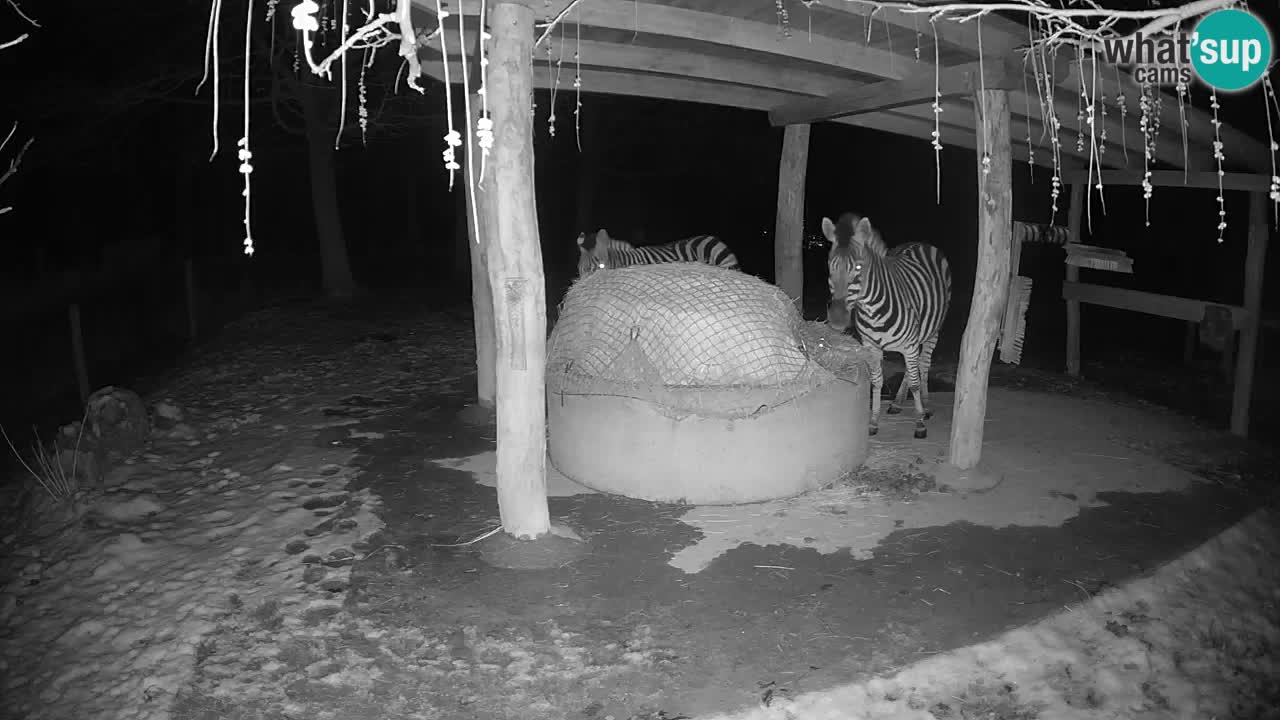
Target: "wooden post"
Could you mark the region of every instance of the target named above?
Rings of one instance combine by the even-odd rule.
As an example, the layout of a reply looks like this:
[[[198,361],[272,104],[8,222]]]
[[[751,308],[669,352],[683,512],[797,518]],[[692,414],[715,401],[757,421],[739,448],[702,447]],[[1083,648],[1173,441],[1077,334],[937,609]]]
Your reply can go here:
[[[1191,365],[1194,360],[1196,346],[1198,343],[1198,323],[1189,320],[1185,322],[1185,329],[1183,353],[1183,361],[1185,365]]]
[[[810,133],[810,124],[794,124],[785,127],[778,177],[778,189],[774,245],[775,255],[775,284],[794,301],[798,309],[803,310],[803,255],[806,178]]]
[[[69,319],[74,367],[81,404],[86,403],[90,393],[85,351],[83,338],[80,307],[78,303],[72,303],[69,308]]]
[[[1081,369],[1080,344],[1080,302],[1076,300],[1067,300],[1066,370],[1069,376],[1079,377]],[[1079,243],[1081,239],[1081,229],[1085,199],[1086,184],[1082,183],[1072,183],[1068,211],[1068,243]],[[1067,265],[1065,279],[1069,282],[1079,282],[1079,266]]]
[[[1266,212],[1269,202],[1267,195],[1261,192],[1250,193],[1250,213],[1247,255],[1244,268],[1245,284],[1243,303],[1247,318],[1244,326],[1240,331],[1240,344],[1237,356],[1231,423],[1231,434],[1247,438],[1249,423],[1249,414],[1256,355],[1261,325],[1262,301],[1268,229],[1266,222]]]
[[[978,249],[974,291],[968,320],[962,342],[957,378],[950,444],[950,464],[963,470],[973,468],[980,461],[983,436],[988,382],[994,348],[1008,290],[1012,241],[1012,153],[1008,91],[988,90],[975,93],[978,141]],[[984,148],[989,156],[989,166],[984,166],[981,154]]]
[[[487,88],[495,139],[488,163],[488,176],[479,205],[491,204],[496,232],[484,243],[496,330],[497,459],[496,466],[498,505],[504,531],[518,539],[533,539],[551,530],[546,494],[546,408],[545,385],[546,331],[545,285],[533,184],[532,99],[533,8],[516,2],[501,0],[490,7],[492,38],[488,65]]]
[[[192,258],[185,258],[184,263],[184,282],[189,342],[193,342],[197,339],[198,327],[198,317],[196,303],[196,294]]]
[[[470,261],[471,290],[477,373],[477,402],[481,407],[492,409],[496,407],[496,356],[493,299],[485,256],[486,248],[493,242],[495,225],[488,195],[482,190],[473,195],[469,182],[465,177],[463,181],[465,197],[464,210]],[[474,180],[480,181],[479,147],[473,143],[468,145],[464,173],[474,173]],[[471,119],[473,129],[480,116],[480,105],[473,93]],[[485,184],[492,183],[491,175],[486,171]],[[480,67],[477,61],[472,67]],[[478,219],[480,227],[475,226]]]

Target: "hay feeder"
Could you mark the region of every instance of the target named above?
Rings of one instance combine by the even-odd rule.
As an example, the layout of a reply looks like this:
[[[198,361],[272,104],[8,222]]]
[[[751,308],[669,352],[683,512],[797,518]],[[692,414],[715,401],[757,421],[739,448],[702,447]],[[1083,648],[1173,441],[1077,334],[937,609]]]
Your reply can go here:
[[[865,354],[853,338],[830,334],[824,325],[802,322],[790,300],[775,287],[752,276],[699,263],[671,263],[597,272],[575,284],[566,296],[549,343],[547,369],[549,449],[552,465],[570,479],[596,490],[645,500],[710,505],[758,502],[796,495],[831,483],[864,463],[868,449],[869,384]]]

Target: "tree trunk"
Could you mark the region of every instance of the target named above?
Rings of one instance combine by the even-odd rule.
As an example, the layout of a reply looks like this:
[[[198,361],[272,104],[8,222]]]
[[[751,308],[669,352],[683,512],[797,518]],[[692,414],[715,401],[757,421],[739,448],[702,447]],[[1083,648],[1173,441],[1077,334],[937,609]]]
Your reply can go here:
[[[989,375],[997,333],[1008,290],[1012,232],[1012,186],[1010,122],[1007,90],[990,90],[976,92],[975,111],[977,115],[978,148],[979,224],[977,265],[974,290],[967,325],[963,336],[958,370],[950,444],[950,463],[961,470],[974,468],[981,456]],[[985,147],[990,159],[989,169],[984,167],[981,153]]]
[[[351,270],[339,211],[334,152],[331,145],[332,135],[328,132],[316,90],[303,82],[299,94],[305,118],[312,202],[321,259],[323,289],[328,298],[349,299],[354,295],[355,285]]]
[[[477,402],[482,407],[492,409],[496,407],[496,359],[494,306],[485,254],[488,247],[493,244],[496,224],[489,195],[482,190],[472,193],[469,179],[464,176],[464,199],[459,226],[465,230],[463,240],[469,247],[464,251],[470,260],[468,270],[470,275],[477,372]],[[480,148],[474,143],[468,145],[463,170],[477,183],[481,181]],[[475,128],[480,115],[479,95],[472,94],[471,128]],[[492,186],[491,168],[486,164],[485,185]]]
[[[775,258],[775,284],[789,296],[799,309],[803,311],[803,254],[806,178],[810,133],[810,124],[794,124],[785,127],[778,177],[776,225],[774,242]]]
[[[496,2],[490,9],[492,39],[487,86],[495,139],[480,207],[491,202],[496,231],[485,249],[495,317],[497,408],[497,478],[499,511],[504,531],[517,538],[529,539],[548,533],[550,524],[546,493],[546,405],[545,388],[546,324],[545,285],[533,184],[532,91],[533,9],[513,2]]]
[[[1237,358],[1231,422],[1231,433],[1241,437],[1248,437],[1249,414],[1258,343],[1261,330],[1262,303],[1264,284],[1264,274],[1268,236],[1266,211],[1269,201],[1267,194],[1259,192],[1250,193],[1250,209],[1247,253],[1244,272],[1245,282],[1243,306],[1247,314],[1246,325],[1240,330],[1240,345]]]

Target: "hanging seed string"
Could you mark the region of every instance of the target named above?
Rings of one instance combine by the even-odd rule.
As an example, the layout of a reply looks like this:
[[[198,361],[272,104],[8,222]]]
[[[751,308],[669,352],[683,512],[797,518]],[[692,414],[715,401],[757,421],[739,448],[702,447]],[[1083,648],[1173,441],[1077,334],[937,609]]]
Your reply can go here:
[[[1122,150],[1126,165],[1128,164],[1127,139],[1127,97],[1122,85],[1119,67],[1113,66],[1116,76],[1116,84],[1119,89],[1116,97],[1116,101],[1119,107],[1121,122],[1121,132]]]
[[[576,43],[574,55],[575,75],[573,85],[575,92],[575,107],[574,111],[575,129],[575,138],[578,152],[581,153],[581,111],[582,107],[581,94],[582,83],[581,78],[581,24],[580,19],[575,23]]]
[[[1214,130],[1214,140],[1213,144],[1214,156],[1217,166],[1218,190],[1217,201],[1219,205],[1218,213],[1220,220],[1217,227],[1218,231],[1217,242],[1221,244],[1224,240],[1225,229],[1227,228],[1224,193],[1222,185],[1224,175],[1223,162],[1225,158],[1220,133],[1221,123],[1218,116],[1218,111],[1220,107],[1215,88],[1211,92],[1211,106],[1213,113],[1212,123]]]
[[[1061,142],[1060,140],[1061,123],[1056,111],[1056,100],[1055,93],[1056,83],[1052,75],[1052,68],[1056,67],[1057,57],[1056,45],[1049,53],[1048,57],[1041,56],[1045,74],[1044,85],[1046,92],[1046,104],[1050,114],[1050,142],[1053,160],[1053,174],[1051,180],[1051,193],[1052,213],[1051,218],[1055,219],[1059,208],[1058,201],[1061,195],[1062,183]],[[1040,51],[1045,52],[1043,43]],[[1047,29],[1046,23],[1041,29]]]
[[[446,102],[446,115],[447,131],[444,137],[445,149],[441,152],[444,165],[449,172],[449,190],[452,191],[455,178],[455,172],[461,168],[455,157],[456,148],[461,145],[460,133],[455,129],[453,121],[452,90],[449,69],[449,57],[447,49],[447,36],[444,30],[444,22],[451,14],[443,8],[441,0],[436,0],[437,16],[443,67],[444,89],[444,94]],[[465,75],[465,57],[463,63]]]
[[[1267,123],[1272,172],[1269,189],[1269,196],[1273,203],[1273,225],[1280,225],[1280,173],[1277,169],[1276,155],[1280,148],[1273,130],[1272,109],[1274,104],[1276,116],[1280,119],[1280,102],[1277,98],[1276,92],[1269,76],[1271,71],[1275,68],[1275,63],[1262,77],[1264,107]]]
[[[493,123],[489,115],[487,99],[487,70],[489,63],[487,55],[487,40],[492,39],[488,31],[486,14],[487,0],[481,0],[480,7],[479,35],[480,39],[478,47],[480,68],[480,86],[477,92],[481,103],[481,109],[476,128],[477,144],[480,149],[480,176],[477,182],[482,189],[487,162],[487,158],[494,142],[493,131]]]
[[[1152,145],[1149,140],[1149,135],[1152,131],[1150,118],[1152,111],[1152,103],[1148,96],[1147,87],[1145,83],[1140,86],[1140,108],[1141,112],[1140,127],[1143,135],[1144,155],[1143,159],[1144,169],[1144,175],[1142,184],[1145,209],[1145,226],[1150,228],[1150,199],[1154,190],[1150,181],[1151,176],[1150,163],[1152,152]]]
[[[209,158],[210,162],[217,154],[219,149],[218,129],[219,125],[220,94],[220,67],[219,34],[222,4],[222,0],[214,0],[212,4],[208,23],[204,64],[204,74],[196,89],[197,94],[208,78],[211,64],[213,73],[213,95],[211,128],[212,134],[212,149]],[[295,7],[295,26],[297,23],[297,11]]]
[[[548,130],[550,137],[555,138],[556,104],[556,97],[559,81],[559,63],[558,58],[555,64],[555,72],[553,72],[553,42],[548,42],[546,48],[546,56],[548,76],[552,79],[550,90],[550,94],[548,124]]]
[[[467,190],[471,199],[466,203],[469,207],[474,235],[478,244],[483,231],[479,218],[478,208],[479,202],[477,191],[478,181],[475,170],[475,150],[477,146],[478,123],[476,129],[471,126],[472,109],[468,62],[465,51],[465,13],[458,12],[458,45],[460,49],[462,90],[465,118],[464,124],[467,132],[465,156]],[[482,18],[480,28],[480,45],[482,48],[484,28]],[[477,71],[481,72],[483,81],[483,62]],[[447,55],[444,59],[447,65]]]
[[[1102,169],[1100,157],[1101,151],[1098,144],[1098,134],[1095,123],[1095,109],[1098,95],[1097,54],[1092,52],[1089,55],[1091,71],[1091,85],[1090,94],[1087,98],[1087,118],[1089,127],[1090,143],[1090,153],[1089,157],[1090,173],[1094,172],[1092,168],[1097,167],[1097,180],[1095,188],[1098,192],[1104,214],[1106,213],[1105,198],[1103,191]],[[1092,230],[1091,201],[1087,206],[1089,229]]]
[[[343,52],[341,56],[341,85],[338,129],[334,139],[334,149],[337,150],[346,125],[348,90],[347,53]],[[340,38],[347,38],[348,32],[349,0],[343,0],[342,9],[341,32]]]
[[[1077,64],[1080,69],[1080,91],[1077,95],[1077,107],[1076,152],[1081,154],[1084,150],[1084,137],[1085,117],[1084,104],[1086,97],[1086,87],[1083,76],[1083,65],[1084,61],[1083,48],[1077,45]]]
[[[253,168],[251,163],[252,155],[249,138],[250,130],[250,77],[251,37],[253,6],[253,0],[248,0],[246,16],[243,97],[243,134],[238,143],[239,172],[244,176],[244,187],[242,194],[244,198],[244,216],[243,221],[245,235],[243,241],[244,254],[250,256],[254,255],[254,245],[252,236],[251,217],[251,175]]]
[[[987,125],[987,98],[985,88],[985,77],[981,19],[980,15],[977,20],[977,40],[980,68],[980,83],[982,100],[978,104],[980,121],[984,130],[981,134],[982,140],[982,158],[981,163],[984,176],[989,174],[991,169],[991,159],[987,142],[987,133],[985,129]]]
[[[919,62],[921,58],[921,34],[918,23],[918,16],[914,15],[912,16],[913,22],[913,27],[915,31],[915,44],[914,53],[916,61]]]
[[[935,127],[931,134],[932,138],[932,146],[935,152],[935,182],[936,202],[940,205],[941,200],[940,193],[940,153],[942,146],[940,139],[940,114],[942,113],[939,72],[940,74],[939,45],[937,38],[936,24],[932,16],[930,18],[930,23],[933,30],[932,35],[934,39],[935,61],[935,98],[932,106],[935,122]]]

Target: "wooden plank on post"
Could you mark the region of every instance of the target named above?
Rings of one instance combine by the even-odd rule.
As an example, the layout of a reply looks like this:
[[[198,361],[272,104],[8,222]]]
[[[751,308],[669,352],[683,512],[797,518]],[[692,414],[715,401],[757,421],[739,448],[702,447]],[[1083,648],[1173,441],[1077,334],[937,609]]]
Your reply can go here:
[[[994,349],[1009,283],[1012,236],[1012,153],[1010,125],[1009,93],[1005,89],[975,92],[980,154],[985,147],[990,162],[985,164],[979,154],[978,171],[978,249],[974,291],[967,324],[962,340],[960,362],[958,367],[950,444],[950,464],[962,470],[976,467],[981,457],[988,383]]]
[[[546,332],[545,282],[537,222],[533,180],[534,150],[532,140],[532,64],[535,14],[529,6],[506,1],[494,3],[490,10],[491,32],[486,89],[494,127],[494,144],[488,162],[488,176],[481,205],[491,204],[495,228],[485,247],[495,322],[497,419],[497,456],[496,467],[498,506],[503,529],[517,539],[531,539],[548,533],[550,526],[546,492],[546,408],[545,385]]]
[[[1261,320],[1264,274],[1268,235],[1266,212],[1269,201],[1267,193],[1255,192],[1250,195],[1248,246],[1244,272],[1245,279],[1244,306],[1247,316],[1245,325],[1240,331],[1239,346],[1235,376],[1231,422],[1231,433],[1245,438],[1248,434],[1250,406]]]
[[[74,366],[80,400],[82,404],[86,402],[90,394],[87,370],[87,363],[83,338],[80,307],[78,303],[72,303],[69,308],[69,322]]]
[[[1007,58],[1004,62],[975,62],[953,67],[917,71],[902,80],[888,80],[830,94],[825,97],[791,101],[770,111],[769,117],[773,126],[818,122],[932,102],[937,97],[944,99],[971,95],[985,84],[986,89],[1023,89],[1025,76],[1021,56]]]
[[[775,284],[789,296],[799,309],[803,309],[803,256],[806,179],[808,154],[810,138],[810,124],[796,124],[785,127],[778,177],[778,193],[774,244],[775,256]]]
[[[1066,369],[1069,376],[1079,377],[1081,369],[1080,344],[1080,304],[1078,300],[1068,299],[1066,303],[1067,320],[1066,335]],[[1074,182],[1071,186],[1068,214],[1068,243],[1080,243],[1085,199],[1085,184]],[[1065,281],[1076,284],[1079,280],[1079,267],[1067,264]]]

